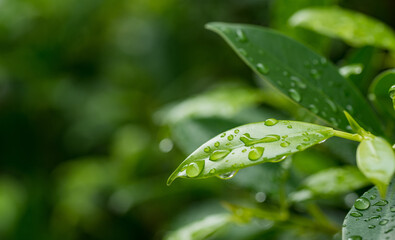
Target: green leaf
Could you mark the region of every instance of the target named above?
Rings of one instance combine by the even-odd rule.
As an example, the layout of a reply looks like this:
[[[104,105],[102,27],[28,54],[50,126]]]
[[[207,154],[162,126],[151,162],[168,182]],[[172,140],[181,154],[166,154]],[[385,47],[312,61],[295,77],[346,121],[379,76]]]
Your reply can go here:
[[[394,232],[395,228],[393,223],[395,216],[395,182],[394,179],[389,187],[385,198],[381,198],[377,188],[375,186],[366,192],[358,199],[356,201],[344,220],[343,227],[343,239],[362,239],[367,240],[390,239],[394,239]],[[357,238],[358,235],[361,238]]]
[[[381,126],[375,114],[361,94],[357,91],[353,85],[339,74],[337,68],[325,59],[299,43],[275,31],[261,27],[248,25],[219,23],[210,23],[205,27],[214,31],[224,38],[227,42],[246,63],[251,68],[260,76],[276,87],[284,94],[293,100],[333,125],[347,131],[348,122],[341,112],[346,109],[350,112],[370,130],[381,133]]]
[[[268,119],[264,122],[254,123],[241,126],[227,131],[213,138],[201,146],[189,156],[181,164],[168,179],[168,185],[179,177],[200,179],[215,176],[226,179],[232,177],[239,169],[266,162],[277,162],[283,160],[286,156],[305,149],[323,141],[334,135],[333,129],[313,124],[293,121],[280,121],[273,119]]]
[[[369,89],[369,98],[373,103],[378,110],[383,114],[391,116],[395,119],[394,105],[389,94],[389,90],[391,86],[395,85],[395,69],[391,69],[386,71],[385,71],[377,76],[373,81]]]
[[[222,213],[209,216],[199,221],[194,222],[176,231],[171,233],[165,237],[165,240],[202,240],[212,235],[219,230],[224,227],[228,224],[232,222],[232,214]]]
[[[156,119],[163,124],[172,124],[180,122],[180,121],[189,118],[206,117],[223,117],[228,118],[232,117],[237,113],[244,108],[253,106],[262,101],[262,93],[258,90],[242,86],[221,86],[187,99],[179,103],[166,106],[155,115]]]
[[[342,39],[350,45],[356,47],[360,47],[368,45],[386,49],[395,50],[395,33],[390,27],[377,20],[360,13],[336,7],[315,7],[313,8],[309,8],[299,11],[292,16],[289,21],[291,25],[306,28],[330,37],[336,37]]]
[[[271,221],[282,221],[286,220],[289,216],[288,212],[281,209],[279,209],[273,206],[264,208],[251,208],[232,204],[228,203],[224,203],[224,206],[234,214],[236,220],[246,223],[251,221],[251,218],[256,218],[263,219]]]
[[[359,168],[366,177],[377,186],[382,196],[384,196],[386,192],[387,187],[392,178],[395,171],[395,155],[393,150],[391,146],[387,141],[380,137],[372,136],[371,137],[365,136],[361,143],[359,145],[357,151],[357,164]]]
[[[363,69],[363,65],[361,64],[352,64],[344,66],[339,69],[339,72],[342,76],[347,78],[351,76],[352,75],[358,75],[362,73]]]
[[[296,192],[291,195],[291,199],[294,201],[301,201],[317,196],[327,196],[347,193],[361,188],[369,185],[371,183],[365,177],[358,169],[357,167],[349,166],[345,167],[340,167],[327,169],[310,176],[304,181],[302,190]]]

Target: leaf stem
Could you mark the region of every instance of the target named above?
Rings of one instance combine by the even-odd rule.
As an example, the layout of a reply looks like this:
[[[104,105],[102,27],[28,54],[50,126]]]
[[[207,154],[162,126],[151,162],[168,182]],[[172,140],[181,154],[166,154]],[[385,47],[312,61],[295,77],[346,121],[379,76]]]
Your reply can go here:
[[[363,138],[361,135],[357,134],[353,134],[349,133],[336,130],[334,130],[334,136],[340,137],[346,139],[354,141],[360,142],[364,139]]]

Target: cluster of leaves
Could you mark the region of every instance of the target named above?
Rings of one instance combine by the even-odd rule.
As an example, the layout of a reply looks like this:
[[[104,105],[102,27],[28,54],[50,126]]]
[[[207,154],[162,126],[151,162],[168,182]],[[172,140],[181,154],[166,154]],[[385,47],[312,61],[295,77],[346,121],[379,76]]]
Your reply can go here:
[[[250,106],[259,102],[291,112],[297,119],[313,121],[318,124],[269,118],[263,122],[252,123],[233,128],[222,133],[201,145],[183,161],[168,179],[168,185],[178,178],[202,179],[212,177],[227,179],[234,177],[239,170],[262,163],[266,165],[272,163],[281,165],[281,174],[277,204],[269,204],[263,208],[251,208],[225,203],[231,213],[211,216],[187,226],[169,235],[167,239],[203,239],[231,222],[250,223],[256,218],[271,222],[274,227],[296,224],[315,227],[323,233],[335,235],[341,229],[322,212],[312,199],[323,199],[359,190],[371,184],[376,185],[357,199],[344,221],[342,232],[343,239],[394,239],[392,234],[395,229],[395,199],[394,190],[395,154],[389,142],[394,141],[393,127],[395,102],[395,69],[387,70],[376,77],[368,89],[368,100],[364,96],[364,88],[350,76],[361,75],[366,65],[352,63],[339,69],[324,57],[298,42],[276,31],[263,27],[239,24],[219,23],[210,23],[205,27],[220,35],[238,55],[273,92],[276,88],[276,97],[265,97],[268,92],[246,92],[250,90],[227,91],[229,95],[223,94],[223,88],[163,111],[169,115],[161,117],[177,125],[180,118],[194,115],[231,116],[242,106]],[[395,34],[393,30],[381,22],[359,13],[337,7],[321,7],[300,10],[290,17],[289,22],[292,26],[308,29],[327,36],[341,39],[350,45],[356,47],[372,46],[386,50],[389,59],[395,54]],[[356,167],[348,165],[324,169],[307,177],[299,188],[289,191],[287,187],[287,172],[297,164],[295,155],[332,137],[338,137],[349,140],[359,142],[356,152]],[[316,222],[296,212],[302,205]],[[295,111],[296,106],[300,106],[301,111]],[[371,106],[369,101],[374,104],[375,110]],[[283,103],[293,101],[292,105]],[[256,184],[266,185],[263,181]],[[394,63],[389,60],[389,66]]]

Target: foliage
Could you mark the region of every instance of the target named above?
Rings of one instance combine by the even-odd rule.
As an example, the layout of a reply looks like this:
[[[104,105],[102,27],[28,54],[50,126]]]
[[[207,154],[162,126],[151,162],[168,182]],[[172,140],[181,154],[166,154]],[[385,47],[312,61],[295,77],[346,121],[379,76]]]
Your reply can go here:
[[[324,232],[329,235],[340,230],[313,201],[328,198],[360,189],[371,183],[376,186],[356,200],[353,208],[346,218],[343,227],[343,239],[392,239],[390,232],[395,228],[389,223],[393,210],[389,203],[395,200],[390,181],[394,178],[395,168],[395,153],[388,141],[395,136],[391,131],[382,131],[384,127],[367,101],[348,78],[352,74],[359,75],[362,71],[361,65],[355,64],[338,69],[324,57],[317,54],[303,45],[274,30],[252,25],[220,23],[207,23],[206,28],[219,34],[237,54],[260,78],[305,110],[305,116],[298,116],[307,120],[321,119],[334,128],[298,121],[278,120],[270,117],[266,121],[239,126],[226,131],[212,138],[198,148],[184,160],[168,179],[169,185],[178,177],[194,179],[208,178],[215,176],[225,180],[235,176],[241,169],[259,164],[278,163],[289,157],[282,165],[285,171],[279,181],[283,182],[278,193],[276,204],[268,203],[265,209],[234,210],[231,206],[234,217],[240,217],[239,210],[242,212],[243,225],[250,223],[252,218],[259,218],[274,221],[273,226],[294,225],[302,216],[294,213],[292,208],[298,206],[303,208],[323,227],[316,232]],[[394,50],[395,36],[390,28],[383,23],[361,14],[335,7],[322,7],[300,10],[290,18],[291,25],[304,27],[326,35],[340,37],[353,46],[359,47],[370,45]],[[299,189],[294,189],[288,194],[287,183],[292,166],[292,155],[305,150],[334,136],[353,141],[359,142],[356,152],[357,167],[347,166],[325,169],[307,177],[300,185]],[[377,77],[369,89],[378,106],[382,105],[380,117],[385,119],[386,127],[392,129],[392,103],[395,83],[392,70],[388,70]],[[372,205],[380,207],[374,211],[368,200],[377,198],[377,191],[382,198]],[[374,221],[363,226],[357,223],[358,218],[364,216],[365,222]],[[258,202],[265,201],[261,192],[255,196]],[[377,211],[382,211],[382,206],[387,206],[381,215],[377,215]],[[179,109],[182,103],[172,109]]]

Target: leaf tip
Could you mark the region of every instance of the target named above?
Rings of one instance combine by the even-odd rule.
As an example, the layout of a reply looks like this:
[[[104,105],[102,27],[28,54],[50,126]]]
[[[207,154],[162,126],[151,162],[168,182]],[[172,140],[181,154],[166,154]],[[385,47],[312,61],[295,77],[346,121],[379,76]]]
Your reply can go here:
[[[175,170],[170,176],[167,181],[166,184],[168,186],[170,186],[172,183],[178,176]]]

